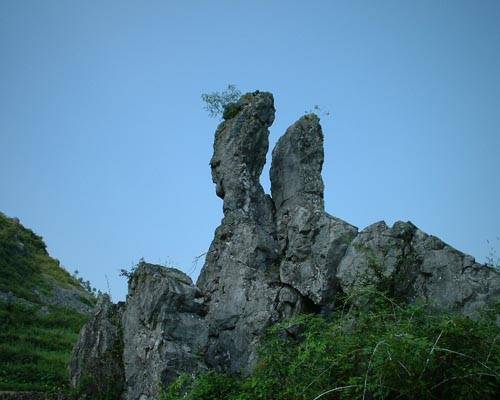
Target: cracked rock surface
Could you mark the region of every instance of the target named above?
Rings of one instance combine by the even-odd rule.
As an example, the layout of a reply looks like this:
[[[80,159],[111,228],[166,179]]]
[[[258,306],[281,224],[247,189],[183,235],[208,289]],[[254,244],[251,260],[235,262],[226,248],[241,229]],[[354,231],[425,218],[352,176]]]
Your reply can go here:
[[[201,293],[188,276],[179,270],[145,263],[141,263],[130,279],[126,305],[122,318],[123,330],[123,358],[126,386],[126,400],[155,398],[158,394],[159,384],[167,385],[178,375],[179,371],[190,373],[204,369],[203,352],[206,344],[207,326],[205,321],[206,307]]]
[[[270,172],[272,196],[276,206],[276,223],[280,257],[280,279],[296,289],[315,304],[321,306],[332,307],[335,302],[335,295],[338,288],[335,278],[337,268],[348,246],[357,234],[357,228],[337,218],[331,216],[324,211],[324,186],[321,173],[324,158],[322,130],[317,116],[313,114],[304,116],[294,123],[278,141],[272,155],[272,164]]]
[[[440,309],[460,311],[472,315],[485,306],[488,299],[500,295],[500,275],[498,271],[475,262],[474,258],[458,251],[436,237],[426,234],[409,222],[397,222],[390,228],[382,221],[367,227],[353,240],[339,266],[337,277],[344,292],[350,293],[357,288],[369,285],[373,285],[389,292],[402,300],[411,301],[418,299],[429,301]]]
[[[259,181],[268,148],[269,127],[274,120],[274,100],[270,93],[257,92],[244,95],[238,104],[240,111],[232,118],[221,123],[216,131],[213,156],[211,161],[212,175],[217,195],[224,200],[224,217],[215,234],[197,284],[207,297],[208,311],[206,318],[209,326],[209,335],[206,359],[209,367],[234,372],[248,372],[256,358],[256,346],[259,338],[268,325],[280,319],[280,294],[291,309],[296,307],[290,296],[283,293],[279,278],[278,255],[273,201],[265,193]]]
[[[82,329],[77,342],[74,348],[69,366],[70,374],[70,382],[73,387],[83,391],[81,399],[92,399],[103,393],[119,393],[123,391],[125,381],[122,357],[123,349],[121,318],[123,314],[124,303],[112,304],[108,295],[104,294],[100,298],[92,316]]]

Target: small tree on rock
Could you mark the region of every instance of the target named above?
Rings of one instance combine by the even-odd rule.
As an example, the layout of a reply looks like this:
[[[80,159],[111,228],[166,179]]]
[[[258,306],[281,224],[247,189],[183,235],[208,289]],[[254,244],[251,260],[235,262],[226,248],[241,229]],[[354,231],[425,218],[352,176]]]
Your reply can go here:
[[[205,93],[200,96],[205,103],[204,109],[209,113],[210,117],[215,117],[222,116],[227,105],[234,103],[241,97],[241,90],[237,89],[235,85],[229,84],[225,90],[219,92]]]

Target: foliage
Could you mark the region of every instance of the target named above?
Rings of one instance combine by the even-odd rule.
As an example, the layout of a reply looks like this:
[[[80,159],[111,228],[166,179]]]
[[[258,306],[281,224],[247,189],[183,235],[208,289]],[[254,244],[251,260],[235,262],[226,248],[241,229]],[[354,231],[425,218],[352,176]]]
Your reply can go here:
[[[209,371],[195,379],[191,375],[185,374],[180,375],[166,390],[160,397],[160,400],[178,400],[176,399],[194,400],[234,399],[238,397],[241,390],[241,384],[237,379],[228,375],[221,374],[214,371]]]
[[[128,267],[124,267],[119,270],[119,276],[125,277],[127,280],[129,282],[136,272],[141,266],[149,264],[142,256],[137,263],[132,263],[132,265]],[[176,268],[175,263],[169,258],[167,258],[162,261],[160,259],[157,264],[152,265],[158,265],[167,268]]]
[[[93,306],[97,300],[91,294],[90,285],[76,278],[59,265],[59,261],[50,257],[42,238],[20,224],[17,219],[7,217],[0,212],[0,294],[4,293],[9,301],[0,301],[0,390],[29,390],[49,392],[59,392],[67,387],[68,376],[67,367],[73,345],[76,341],[78,333],[87,317],[73,310],[52,306],[44,305],[45,298],[52,296],[52,290],[55,285],[65,288],[74,288],[82,303]]]
[[[246,378],[238,378],[212,372],[193,378],[184,375],[172,384],[164,396],[164,400],[194,400],[213,399],[226,400],[371,399],[494,399],[500,391],[500,349],[499,330],[495,323],[495,317],[500,310],[498,305],[487,311],[477,321],[458,314],[438,312],[427,304],[402,305],[397,303],[382,292],[371,289],[366,289],[346,300],[343,306],[329,317],[313,315],[301,315],[271,328],[260,349],[260,360],[253,374]]]
[[[122,379],[117,377],[102,376],[98,374],[94,374],[93,376],[84,375],[81,379],[77,388],[73,388],[67,393],[70,400],[80,400],[84,399],[95,400],[120,400],[124,389]],[[106,359],[102,359],[102,364],[95,366],[97,371],[105,367]]]
[[[304,113],[305,115],[314,113],[315,114],[319,116],[325,117],[329,117],[331,114],[329,111],[324,109],[318,105],[314,105],[313,108],[304,111]]]
[[[119,275],[125,277],[129,282],[132,277],[133,277],[137,270],[140,266],[146,263],[144,258],[142,256],[137,263],[133,263],[132,266],[128,267],[121,268],[119,272]]]
[[[487,240],[487,243],[489,247],[489,253],[487,257],[486,258],[486,265],[490,266],[491,267],[500,269],[500,257],[497,252],[496,249],[491,241]],[[500,237],[497,237],[496,240],[497,248],[499,244],[500,246]]]
[[[66,391],[68,384],[68,375],[67,368],[72,348],[77,338],[79,331],[88,317],[71,310],[50,306],[46,307],[38,306],[31,307],[15,303],[0,302],[0,390],[25,391],[36,391],[60,393]]]
[[[200,96],[205,103],[204,109],[209,113],[210,117],[215,117],[222,116],[224,113],[226,108],[230,109],[232,104],[238,101],[241,96],[241,93],[239,89],[237,89],[235,85],[229,84],[225,90],[218,92],[204,93]],[[234,109],[231,109],[231,113],[234,113]]]

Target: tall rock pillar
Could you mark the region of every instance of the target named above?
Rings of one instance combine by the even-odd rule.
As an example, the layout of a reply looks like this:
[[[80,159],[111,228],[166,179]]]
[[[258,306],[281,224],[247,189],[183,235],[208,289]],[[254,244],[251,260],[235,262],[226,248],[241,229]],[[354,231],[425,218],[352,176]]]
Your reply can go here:
[[[276,208],[277,237],[281,256],[280,268],[280,278],[282,282],[293,287],[319,308],[333,308],[337,286],[335,275],[339,264],[349,244],[357,234],[357,228],[324,212],[324,188],[321,172],[324,158],[323,143],[324,139],[319,119],[314,113],[304,116],[287,129],[274,148],[272,155],[272,164],[270,174],[272,195]]]
[[[279,309],[275,306],[281,291],[277,264],[277,247],[273,214],[273,202],[264,192],[259,182],[268,149],[269,126],[273,123],[275,113],[273,97],[270,93],[254,92],[245,95],[236,103],[227,108],[225,118],[216,131],[213,156],[210,163],[217,195],[223,199],[224,218],[216,231],[197,284],[208,299],[208,312],[206,317],[209,325],[209,337],[206,360],[210,366],[231,372],[249,372],[255,358],[256,343],[264,329],[279,318]],[[288,297],[282,292],[281,297]]]

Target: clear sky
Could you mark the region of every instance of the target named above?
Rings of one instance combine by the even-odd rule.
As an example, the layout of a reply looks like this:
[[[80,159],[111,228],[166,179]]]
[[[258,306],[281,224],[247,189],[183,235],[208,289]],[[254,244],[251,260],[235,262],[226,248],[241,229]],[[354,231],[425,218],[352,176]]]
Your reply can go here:
[[[208,117],[199,94],[222,89],[230,82],[244,91],[263,90],[274,92],[277,111],[270,138],[272,146],[289,125],[316,104],[333,114],[322,119],[325,136],[324,182],[327,211],[362,228],[379,220],[412,220],[417,226],[483,261],[488,253],[487,239],[494,240],[500,233],[500,1],[368,1],[275,1],[269,0],[185,1],[69,1],[1,0],[0,5],[0,211],[20,218],[22,223],[45,238],[50,253],[71,271],[76,269],[97,288],[105,291],[107,275],[115,301],[125,297],[126,281],[117,272],[142,257],[149,261],[173,263],[196,278],[199,270],[192,271],[192,258],[206,251],[222,215],[222,201],[216,197],[208,166],[217,121]],[[268,165],[261,180],[268,192]]]

